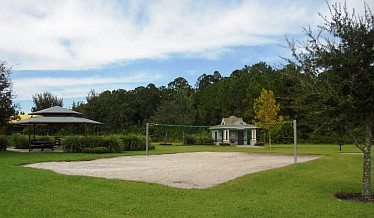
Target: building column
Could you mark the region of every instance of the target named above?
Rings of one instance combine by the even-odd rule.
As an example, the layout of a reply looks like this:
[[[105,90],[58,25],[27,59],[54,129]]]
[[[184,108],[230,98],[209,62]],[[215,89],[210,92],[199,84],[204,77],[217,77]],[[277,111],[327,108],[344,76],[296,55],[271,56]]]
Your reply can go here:
[[[223,130],[223,135],[224,133],[223,138],[223,142],[226,143],[230,143],[230,134],[229,130]]]
[[[250,145],[255,145],[257,141],[256,137],[257,139],[256,133],[256,129],[252,129],[251,132],[251,136]]]
[[[243,135],[244,139],[244,145],[247,145],[248,143],[248,132],[246,129],[244,132],[244,137]]]
[[[221,143],[223,143],[224,137],[224,130],[222,130],[221,133]]]

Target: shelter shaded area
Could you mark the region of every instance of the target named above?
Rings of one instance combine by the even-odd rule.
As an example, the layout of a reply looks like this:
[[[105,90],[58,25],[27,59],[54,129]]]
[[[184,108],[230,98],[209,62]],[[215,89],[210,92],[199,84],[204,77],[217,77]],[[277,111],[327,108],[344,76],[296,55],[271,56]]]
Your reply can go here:
[[[58,106],[53,107],[49,108],[35,112],[29,113],[32,117],[28,118],[14,122],[13,124],[18,125],[23,125],[33,127],[33,140],[35,140],[35,127],[38,125],[52,125],[56,124],[69,125],[80,125],[84,126],[85,135],[87,135],[87,129],[88,125],[102,125],[102,123],[92,120],[83,117],[82,113],[81,113]],[[30,146],[31,146],[31,134],[29,134]],[[31,147],[29,147],[30,152],[31,151]]]

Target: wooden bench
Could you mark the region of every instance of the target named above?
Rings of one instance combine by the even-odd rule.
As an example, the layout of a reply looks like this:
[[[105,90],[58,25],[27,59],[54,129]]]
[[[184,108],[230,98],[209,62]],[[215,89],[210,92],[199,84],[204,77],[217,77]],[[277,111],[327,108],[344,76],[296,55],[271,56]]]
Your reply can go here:
[[[54,147],[54,143],[50,141],[48,141],[32,140],[30,145],[30,149],[31,151],[35,148],[41,148],[41,151],[45,150],[43,149],[46,148],[51,148],[49,149],[54,150],[53,145]]]

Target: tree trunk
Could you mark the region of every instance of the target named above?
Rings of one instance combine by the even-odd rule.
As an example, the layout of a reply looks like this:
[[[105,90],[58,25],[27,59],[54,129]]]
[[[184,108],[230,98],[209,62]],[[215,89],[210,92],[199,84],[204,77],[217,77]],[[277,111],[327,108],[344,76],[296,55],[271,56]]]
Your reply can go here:
[[[348,126],[347,131],[348,133],[351,138],[356,146],[358,148],[362,151],[364,155],[363,172],[362,195],[365,196],[371,196],[371,154],[372,132],[372,128],[373,121],[369,118],[372,116],[370,116],[366,118],[365,127],[365,143],[361,146],[353,133],[353,128]]]
[[[365,146],[363,150],[364,157],[363,174],[363,182],[362,195],[365,196],[371,196],[371,149],[372,129],[372,124],[370,118],[366,123],[365,145]]]
[[[364,157],[363,176],[363,182],[362,195],[365,196],[371,196],[371,148],[369,147],[367,147],[369,151],[365,151],[364,153]]]

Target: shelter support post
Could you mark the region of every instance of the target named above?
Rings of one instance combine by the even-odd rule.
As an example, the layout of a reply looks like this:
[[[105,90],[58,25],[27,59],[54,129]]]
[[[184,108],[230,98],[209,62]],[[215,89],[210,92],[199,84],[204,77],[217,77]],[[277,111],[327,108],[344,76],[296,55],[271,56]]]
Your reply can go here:
[[[148,156],[148,152],[149,142],[149,123],[146,123],[146,156]]]
[[[36,128],[36,124],[33,124],[33,140],[35,141]]]
[[[29,152],[31,152],[31,126],[29,122],[28,127],[28,132],[29,146]]]
[[[297,163],[297,127],[296,120],[293,120],[293,124],[294,136],[294,163]]]

